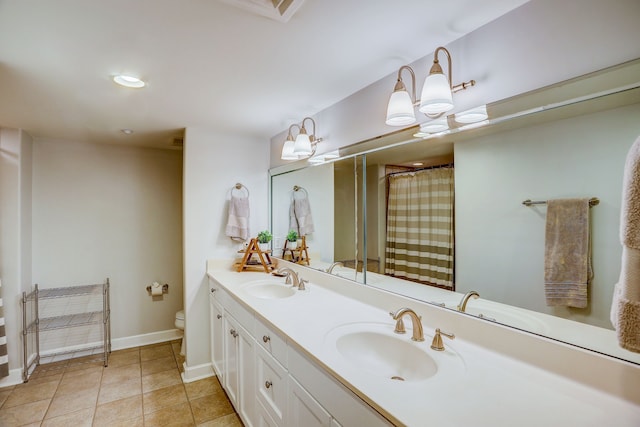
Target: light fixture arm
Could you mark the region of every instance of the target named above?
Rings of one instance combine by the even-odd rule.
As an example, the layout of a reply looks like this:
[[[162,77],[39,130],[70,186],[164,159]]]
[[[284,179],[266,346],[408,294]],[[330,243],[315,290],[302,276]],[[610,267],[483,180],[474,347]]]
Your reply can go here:
[[[398,71],[397,81],[394,88],[394,92],[399,91],[406,91],[406,87],[403,82],[401,74],[403,70],[408,70],[411,76],[411,85],[412,89],[411,96],[411,101],[414,105],[418,102],[416,95],[416,87],[415,74],[412,68],[407,65],[402,65]]]
[[[322,141],[322,138],[317,138],[316,135],[316,123],[314,119],[310,117],[305,117],[302,121],[301,126],[301,130],[303,129],[306,131],[304,124],[306,120],[310,120],[312,123],[313,127],[313,131],[309,134],[309,138],[311,143],[314,150],[315,152],[315,147],[317,143]]]
[[[301,129],[299,125],[294,123],[295,124],[290,125],[289,129],[288,130],[287,140],[294,140],[292,133],[292,129],[293,127],[297,127],[298,128],[298,132],[299,134]]]
[[[452,93],[455,93],[462,90],[466,89],[471,86],[475,86],[475,80],[471,80],[468,82],[463,82],[454,86],[452,78],[452,62],[450,52],[446,48],[442,47],[438,47],[434,54],[434,59],[433,64],[430,70],[430,74],[443,73],[442,69],[439,63],[438,56],[438,52],[443,51],[446,55],[447,59],[448,71],[448,79]]]

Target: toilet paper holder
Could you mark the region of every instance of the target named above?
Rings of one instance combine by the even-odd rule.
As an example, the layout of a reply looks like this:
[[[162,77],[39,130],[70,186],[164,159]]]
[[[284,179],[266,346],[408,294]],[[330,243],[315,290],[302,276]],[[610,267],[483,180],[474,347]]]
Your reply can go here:
[[[162,286],[162,294],[168,293],[169,284],[165,284],[163,285]],[[152,292],[152,286],[150,285],[146,287],[147,292],[148,292],[150,296]]]

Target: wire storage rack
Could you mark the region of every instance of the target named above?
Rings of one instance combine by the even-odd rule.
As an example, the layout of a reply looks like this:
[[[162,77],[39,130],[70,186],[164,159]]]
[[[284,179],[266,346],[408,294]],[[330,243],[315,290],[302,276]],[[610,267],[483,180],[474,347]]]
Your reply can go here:
[[[52,362],[86,356],[94,356],[83,360],[92,361],[100,360],[107,367],[111,348],[109,278],[101,284],[61,287],[42,289],[36,284],[33,291],[29,293],[23,292],[22,301],[23,327],[23,379],[26,383],[35,368],[46,360]],[[54,345],[56,349],[48,351],[42,349],[43,337],[46,333],[49,345]],[[55,331],[59,331],[57,336],[50,337]],[[87,341],[79,342],[78,337]],[[73,332],[59,332],[64,330]]]

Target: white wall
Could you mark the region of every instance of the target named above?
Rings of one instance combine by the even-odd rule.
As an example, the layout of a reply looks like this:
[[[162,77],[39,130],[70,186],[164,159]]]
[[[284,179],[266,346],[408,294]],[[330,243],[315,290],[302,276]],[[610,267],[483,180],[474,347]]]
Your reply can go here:
[[[277,249],[282,247],[289,229],[289,212],[294,185],[301,186],[307,191],[313,217],[315,232],[306,236],[306,241],[312,262],[316,261],[333,262],[334,258],[334,202],[332,197],[326,197],[333,193],[334,183],[333,163],[330,163],[276,176],[272,180],[272,216],[274,243],[273,247]],[[281,255],[276,251],[277,256]]]
[[[451,113],[498,100],[640,57],[640,44],[632,42],[640,38],[638,19],[640,15],[640,2],[636,0],[617,0],[613,3],[600,0],[533,0],[446,46],[452,55],[454,84],[475,78],[477,86],[454,95],[455,109]],[[319,128],[318,135],[327,141],[319,145],[319,152],[325,152],[397,130],[384,124],[387,102],[396,81],[395,72],[313,116]],[[437,46],[430,45],[428,40],[408,40],[407,42],[423,45],[426,57],[411,64],[416,73],[419,92],[432,62],[433,52]],[[285,131],[271,138],[271,167],[286,163],[280,159],[280,152],[286,135]]]
[[[111,283],[111,315],[112,335],[114,339],[174,329],[174,313],[183,307],[182,228],[182,152],[176,151],[94,144],[45,139],[35,139],[33,156],[33,282],[45,287],[100,283],[109,276]],[[154,281],[169,284],[169,293],[154,300],[144,288]]]
[[[7,383],[20,381],[20,369],[22,365],[21,331],[22,325],[20,303],[22,290],[28,290],[31,277],[30,229],[31,223],[31,162],[32,144],[31,137],[24,132],[16,129],[0,128],[0,277],[2,281],[2,294],[6,327],[8,356],[9,360],[10,376],[0,380],[0,387]]]
[[[621,249],[619,238],[619,225],[624,159],[629,148],[640,134],[640,104],[478,138],[455,144],[456,226],[456,290],[460,292],[475,290],[484,298],[609,328],[609,313],[614,285],[617,281],[620,269]],[[524,207],[521,203],[524,199],[541,200],[573,197],[598,197],[601,203],[591,209],[594,279],[589,289],[589,309],[577,309],[546,306],[544,294],[544,259],[545,207]]]
[[[185,379],[205,374],[203,366],[210,362],[209,348],[210,338],[208,316],[208,283],[206,273],[206,261],[212,258],[231,258],[237,255],[238,244],[231,241],[224,233],[228,211],[228,202],[231,188],[238,182],[243,184],[250,190],[250,232],[256,236],[258,231],[268,229],[268,172],[269,158],[267,141],[227,134],[220,134],[211,129],[187,128],[185,139],[184,160],[184,299],[185,303],[187,348]]]

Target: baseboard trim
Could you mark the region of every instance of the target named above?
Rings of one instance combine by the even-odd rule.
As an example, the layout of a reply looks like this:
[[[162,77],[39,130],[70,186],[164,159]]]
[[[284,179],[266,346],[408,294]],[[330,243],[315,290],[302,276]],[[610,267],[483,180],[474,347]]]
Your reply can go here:
[[[23,383],[22,372],[23,374],[23,368],[17,368],[9,370],[9,376],[0,378],[0,388],[5,387],[12,386]]]
[[[202,364],[191,367],[187,366],[186,361],[183,365],[184,371],[182,374],[182,379],[184,383],[188,383],[213,376],[215,376],[211,363]]]
[[[161,331],[151,333],[132,336],[129,337],[117,338],[112,339],[112,351],[119,350],[163,342],[170,341],[182,338],[182,331],[178,329],[173,329],[169,330]]]

